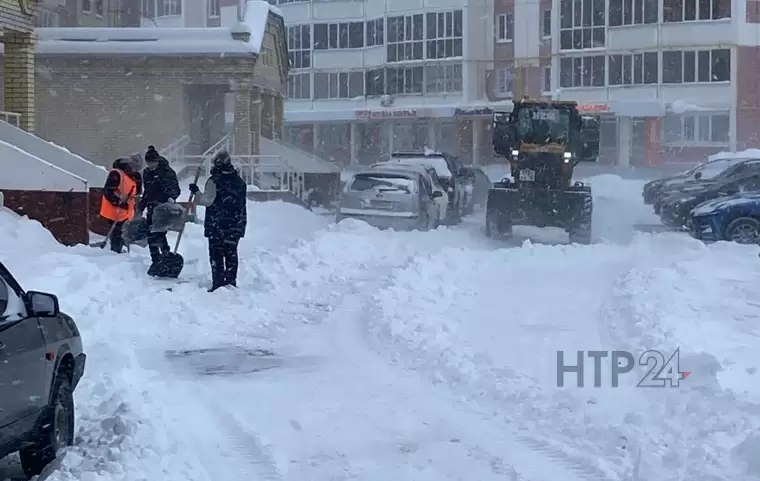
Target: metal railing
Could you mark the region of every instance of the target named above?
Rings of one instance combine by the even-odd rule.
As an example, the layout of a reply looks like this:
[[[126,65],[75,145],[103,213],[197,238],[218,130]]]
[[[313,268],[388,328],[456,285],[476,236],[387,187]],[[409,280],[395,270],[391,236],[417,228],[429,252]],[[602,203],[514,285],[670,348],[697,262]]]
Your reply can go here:
[[[4,111],[0,111],[0,120],[10,124],[18,128],[21,128],[21,119],[22,115],[19,113]]]
[[[227,134],[201,154],[203,156],[212,159],[221,151],[225,150],[229,153],[232,152],[232,134]]]
[[[191,141],[189,135],[185,134],[175,139],[171,143],[159,150],[159,153],[169,161],[169,164],[176,168],[178,166],[182,163],[186,156],[186,150]]]
[[[304,178],[303,174],[289,166],[279,155],[232,155],[232,162],[239,171],[248,186],[253,186],[261,190],[288,191],[301,200],[305,200]],[[184,156],[184,166],[190,169],[201,167],[206,176],[210,176],[213,157],[198,155],[194,156]]]

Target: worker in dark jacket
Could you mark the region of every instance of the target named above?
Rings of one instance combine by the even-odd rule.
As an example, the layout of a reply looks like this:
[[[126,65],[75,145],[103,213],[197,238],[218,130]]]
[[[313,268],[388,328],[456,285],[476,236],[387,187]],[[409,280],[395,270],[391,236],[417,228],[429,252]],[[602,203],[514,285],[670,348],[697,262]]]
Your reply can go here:
[[[143,192],[138,209],[139,214],[147,209],[146,221],[148,226],[152,225],[153,209],[158,205],[169,202],[175,202],[181,192],[176,173],[170,166],[167,159],[159,155],[154,146],[150,145],[145,155],[146,168],[143,173],[142,179],[143,185]],[[148,275],[156,275],[157,262],[161,255],[171,251],[166,236],[166,232],[151,232],[148,237],[148,244],[152,263],[148,271]]]
[[[204,235],[208,238],[209,254],[212,276],[212,284],[209,293],[223,286],[237,286],[238,259],[238,242],[244,237],[247,224],[247,214],[246,201],[247,185],[232,164],[229,154],[223,151],[215,156],[209,178],[202,193],[196,184],[190,184],[190,190],[194,193],[197,204],[205,207]]]
[[[135,199],[138,194],[139,187],[133,178],[132,165],[129,159],[121,158],[113,161],[112,168],[107,177],[104,187],[100,210],[100,216],[108,220],[110,236],[108,240],[112,251],[121,254],[124,243],[122,235],[122,227],[125,222],[132,219],[135,213]]]

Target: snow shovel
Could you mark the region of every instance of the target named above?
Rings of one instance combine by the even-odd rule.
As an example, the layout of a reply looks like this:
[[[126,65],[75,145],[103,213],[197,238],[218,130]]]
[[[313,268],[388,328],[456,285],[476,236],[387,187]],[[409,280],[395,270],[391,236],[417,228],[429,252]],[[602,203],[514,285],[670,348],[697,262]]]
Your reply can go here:
[[[182,227],[179,231],[175,245],[174,252],[169,252],[161,254],[157,261],[157,277],[177,279],[184,266],[184,259],[177,251],[184,232],[187,221],[189,209],[184,212],[184,217]],[[197,183],[203,167],[199,167],[196,173],[193,183]],[[193,203],[195,193],[191,192],[189,198],[189,203]]]
[[[90,244],[90,247],[97,247],[103,250],[110,240],[110,238],[114,231],[118,223],[114,222],[109,229],[103,241],[97,242]]]

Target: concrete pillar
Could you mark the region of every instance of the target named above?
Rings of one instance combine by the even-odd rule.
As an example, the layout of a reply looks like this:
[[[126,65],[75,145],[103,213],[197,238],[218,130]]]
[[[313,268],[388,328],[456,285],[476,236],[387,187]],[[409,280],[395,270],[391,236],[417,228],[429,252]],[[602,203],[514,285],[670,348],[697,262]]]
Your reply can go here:
[[[234,136],[233,155],[250,155],[253,153],[252,146],[252,127],[251,122],[252,118],[251,111],[252,92],[250,87],[241,87],[233,90],[234,98],[234,119],[233,128]]]
[[[472,165],[479,165],[479,159],[482,148],[483,132],[483,123],[482,119],[476,118],[472,120]]]
[[[434,151],[439,149],[438,132],[438,125],[436,119],[430,118],[427,125],[427,147]]]
[[[615,165],[626,167],[631,166],[633,130],[633,122],[631,117],[618,117],[618,133],[617,156]]]
[[[35,103],[35,46],[36,36],[32,33],[21,33],[6,30],[3,36],[4,52],[4,110],[21,114],[21,128],[34,133],[36,112]]]
[[[260,155],[260,141],[262,117],[262,106],[263,108],[261,93],[260,89],[254,86],[251,91],[250,106],[251,118],[250,122],[251,138],[251,155]]]
[[[394,153],[395,149],[395,131],[396,123],[392,121],[387,122],[389,139],[388,145],[389,155]]]
[[[274,97],[274,122],[273,131],[275,139],[280,139],[284,138],[284,97],[280,95]]]
[[[359,163],[359,152],[362,141],[358,122],[350,122],[350,164],[355,165]]]
[[[737,137],[737,108],[732,108],[729,113],[729,148],[730,152],[736,152],[738,144]]]

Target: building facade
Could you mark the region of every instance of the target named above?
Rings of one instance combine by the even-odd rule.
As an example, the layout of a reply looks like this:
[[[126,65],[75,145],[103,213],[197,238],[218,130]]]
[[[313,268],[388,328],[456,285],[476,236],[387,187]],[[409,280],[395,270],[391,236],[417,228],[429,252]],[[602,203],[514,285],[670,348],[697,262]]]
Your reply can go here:
[[[370,163],[395,150],[439,149],[458,154],[468,161],[491,152],[488,131],[491,116],[481,110],[489,104],[486,77],[493,68],[493,2],[488,0],[390,0],[337,2],[270,0],[282,10],[288,29],[288,43],[291,69],[286,106],[286,130],[289,141],[322,157],[340,163]]]
[[[244,2],[237,0],[121,0],[139,2],[141,17],[139,26],[148,27],[206,27],[231,26],[237,23],[244,8]]]
[[[29,0],[0,0],[0,29],[2,29],[3,59],[3,107],[2,120],[6,120],[28,131],[34,131],[35,127],[35,42],[36,38],[34,32],[38,7],[37,2]]]
[[[578,101],[584,111],[601,116],[602,122],[601,157],[605,162],[647,166],[670,162],[696,162],[717,151],[743,149],[760,145],[757,126],[760,119],[760,87],[758,77],[760,3],[753,0],[554,0],[552,22],[546,31],[551,40],[551,62],[545,88],[556,99]]]

